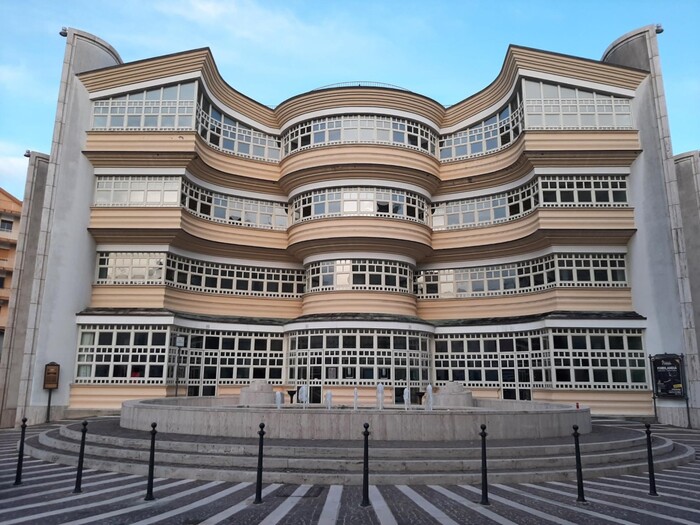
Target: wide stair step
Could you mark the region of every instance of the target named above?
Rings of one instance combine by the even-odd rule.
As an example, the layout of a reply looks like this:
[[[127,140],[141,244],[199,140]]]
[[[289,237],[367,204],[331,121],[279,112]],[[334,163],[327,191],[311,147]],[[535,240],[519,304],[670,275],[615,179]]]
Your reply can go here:
[[[481,443],[475,441],[443,442],[378,442],[370,439],[369,466],[371,484],[471,484],[481,482]],[[232,481],[255,481],[259,439],[224,439],[158,433],[156,438],[155,477]],[[363,441],[359,431],[355,441],[313,441],[265,440],[263,480],[270,483],[362,484]],[[488,472],[489,481],[495,483],[517,483],[576,479],[573,439],[555,438],[525,442],[514,440],[487,440]],[[86,442],[84,467],[143,475],[147,474],[150,445],[150,431],[122,430],[116,418],[102,418],[89,423]],[[647,472],[646,437],[642,431],[594,425],[594,433],[580,436],[584,478]],[[27,455],[57,463],[77,466],[81,435],[81,423],[73,423],[27,439],[25,449]],[[656,470],[669,468],[694,460],[694,449],[654,435],[652,445]]]

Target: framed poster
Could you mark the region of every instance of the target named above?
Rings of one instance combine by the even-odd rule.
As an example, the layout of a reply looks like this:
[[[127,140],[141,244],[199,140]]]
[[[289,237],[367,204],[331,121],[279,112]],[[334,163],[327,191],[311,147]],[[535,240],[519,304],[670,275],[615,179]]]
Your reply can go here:
[[[675,398],[685,398],[683,361],[683,357],[675,354],[660,354],[662,355],[651,356],[651,362],[654,381],[654,388],[656,396],[660,397]]]

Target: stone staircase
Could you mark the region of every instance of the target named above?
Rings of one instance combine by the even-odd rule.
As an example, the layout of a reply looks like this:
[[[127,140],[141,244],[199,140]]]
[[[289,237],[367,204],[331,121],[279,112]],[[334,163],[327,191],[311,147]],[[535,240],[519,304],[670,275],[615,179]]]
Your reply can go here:
[[[439,442],[391,442],[373,441],[370,434],[369,447],[370,484],[476,484],[481,482],[481,441]],[[158,433],[156,438],[155,477],[255,482],[258,448],[257,429],[251,429],[251,439],[235,439]],[[355,441],[339,441],[265,440],[263,479],[265,483],[358,485],[362,483],[363,457],[363,439],[359,428]],[[490,483],[517,483],[576,479],[573,437],[532,440],[491,440],[487,439],[488,477]],[[118,418],[102,418],[88,422],[84,468],[147,475],[151,430],[137,431],[121,429]],[[640,424],[640,430],[594,425],[594,432],[580,437],[584,479],[595,477],[647,472],[646,437]],[[81,434],[81,423],[75,422],[26,439],[25,453],[36,458],[67,465],[77,465]],[[673,467],[694,460],[694,449],[659,436],[652,436],[655,470]]]

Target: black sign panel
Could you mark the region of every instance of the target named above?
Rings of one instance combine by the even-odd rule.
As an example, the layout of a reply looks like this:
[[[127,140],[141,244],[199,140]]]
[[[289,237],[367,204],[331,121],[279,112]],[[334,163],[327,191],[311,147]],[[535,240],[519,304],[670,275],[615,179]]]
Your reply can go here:
[[[683,380],[683,357],[673,354],[653,356],[651,359],[655,385],[655,392],[658,397],[684,398],[685,394]]]

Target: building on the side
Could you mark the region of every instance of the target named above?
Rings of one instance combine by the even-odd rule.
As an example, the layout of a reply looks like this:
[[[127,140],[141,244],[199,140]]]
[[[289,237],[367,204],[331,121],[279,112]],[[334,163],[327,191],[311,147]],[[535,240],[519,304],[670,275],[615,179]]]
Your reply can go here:
[[[7,322],[11,287],[17,242],[19,234],[19,226],[22,207],[22,202],[4,189],[0,187],[0,349],[2,348]]]
[[[346,83],[300,94],[270,108],[236,91],[220,76],[209,48],[125,63],[104,40],[69,29],[51,156],[31,153],[22,241],[17,249],[22,275],[0,365],[3,426],[25,416],[33,423],[45,419],[48,393],[43,387],[44,366],[51,361],[61,365],[59,387],[52,393],[55,416],[118,409],[123,400],[146,397],[235,395],[252,380],[263,379],[284,392],[308,384],[313,404],[330,388],[335,403],[350,405],[356,387],[362,403],[373,404],[377,385],[383,383],[387,403],[403,403],[403,389],[409,386],[413,399],[431,383],[436,390],[455,380],[482,397],[570,402],[592,407],[593,414],[654,415],[666,422],[700,425],[697,349],[688,250],[698,237],[681,242],[685,214],[678,213],[679,186],[671,150],[654,25],[620,37],[598,61],[516,46],[509,47],[499,76],[487,87],[448,108],[421,94],[377,83]],[[649,355],[685,354],[690,400],[654,399]]]

